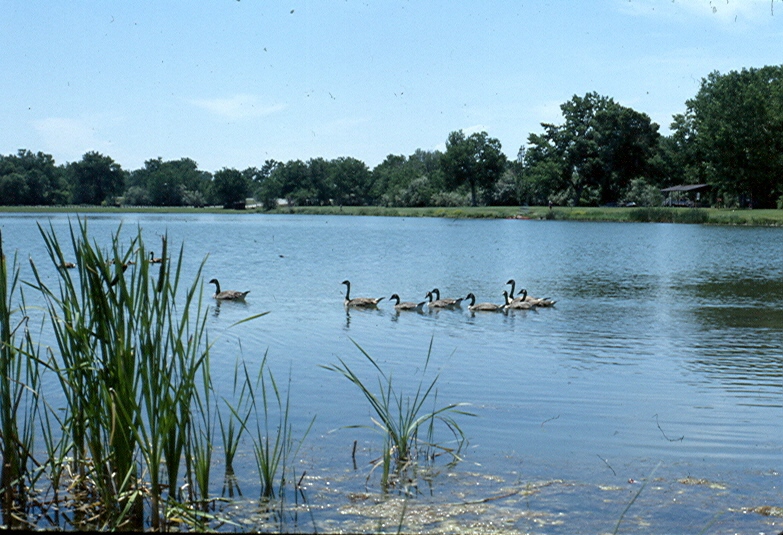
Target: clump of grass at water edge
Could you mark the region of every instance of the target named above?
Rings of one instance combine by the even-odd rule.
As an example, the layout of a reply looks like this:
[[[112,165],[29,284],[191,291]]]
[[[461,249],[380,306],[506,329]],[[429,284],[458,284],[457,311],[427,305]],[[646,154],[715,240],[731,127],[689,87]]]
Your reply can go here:
[[[382,456],[373,463],[373,470],[381,468],[380,484],[384,492],[396,487],[407,493],[408,488],[401,488],[403,482],[416,482],[418,470],[430,468],[435,458],[441,455],[447,455],[451,464],[460,461],[460,454],[467,441],[465,436],[453,415],[474,416],[460,408],[464,403],[451,403],[438,407],[436,385],[439,377],[439,373],[426,386],[423,376],[413,395],[406,395],[395,386],[392,376],[383,371],[377,362],[358,343],[352,341],[377,372],[378,390],[374,391],[369,381],[362,380],[343,359],[338,358],[339,365],[322,365],[323,368],[340,374],[357,387],[374,412],[372,422],[383,438]],[[454,438],[453,446],[447,446],[445,442],[435,440],[435,424],[443,424]],[[432,352],[431,340],[421,375],[426,374]],[[347,427],[367,427],[361,425]]]

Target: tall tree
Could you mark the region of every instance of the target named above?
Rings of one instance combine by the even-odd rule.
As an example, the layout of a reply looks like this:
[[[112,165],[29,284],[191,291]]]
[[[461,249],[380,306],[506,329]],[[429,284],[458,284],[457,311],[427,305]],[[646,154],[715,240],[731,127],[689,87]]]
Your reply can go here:
[[[495,138],[490,138],[486,132],[474,133],[467,137],[461,130],[450,132],[446,144],[446,150],[441,159],[441,164],[448,186],[457,187],[466,184],[470,187],[472,205],[477,206],[477,188],[491,189],[504,171],[506,163],[506,156],[502,153],[500,141]]]
[[[722,193],[761,207],[774,207],[777,199],[783,195],[783,66],[769,66],[728,72],[725,76],[715,71],[703,79],[698,94],[686,102],[687,112],[675,126],[676,134],[682,137],[693,138],[701,157],[700,173]]]
[[[372,187],[372,179],[370,171],[365,163],[352,157],[341,157],[331,161],[330,180],[334,189],[334,202],[340,205],[364,205],[369,200]]]
[[[307,164],[300,160],[291,160],[277,167],[274,172],[274,179],[279,185],[279,196],[287,201],[291,206],[302,203],[307,204],[307,200],[315,195],[314,191],[310,189],[309,172]]]
[[[544,132],[540,134],[530,134],[524,153],[523,172],[534,178],[538,184],[550,184],[556,175],[560,183],[559,190],[569,196],[572,204],[586,203],[591,204],[616,202],[633,178],[647,178],[650,174],[649,161],[657,149],[659,140],[658,125],[652,122],[647,115],[620,105],[612,99],[593,92],[581,97],[575,96],[560,106],[565,122],[560,125],[543,123]]]
[[[0,191],[3,204],[32,205],[43,205],[64,204],[68,199],[67,186],[63,176],[63,169],[57,166],[52,156],[41,152],[35,153],[28,150],[21,149],[14,155],[0,156]]]
[[[114,162],[112,158],[93,151],[85,154],[81,161],[68,164],[67,173],[72,186],[73,202],[77,204],[89,204],[98,205],[104,203],[113,204],[116,197],[121,195],[124,190],[125,174],[120,165]]]
[[[389,154],[385,159],[372,170],[373,184],[371,195],[376,202],[387,206],[396,204],[395,200],[399,194],[415,177],[415,171],[412,166],[408,165],[408,159],[403,155],[395,155]]]
[[[267,159],[261,169],[253,169],[252,173],[245,172],[251,183],[251,187],[257,199],[260,200],[266,209],[274,209],[277,205],[277,199],[282,196],[280,183],[276,178],[276,170],[283,166],[283,163],[272,159]]]
[[[238,170],[231,168],[223,168],[215,173],[212,184],[212,195],[214,201],[227,207],[239,202],[244,202],[247,197],[250,188],[247,178]]]
[[[139,197],[139,189],[143,190],[148,203],[159,206],[202,205],[210,185],[210,173],[199,170],[196,162],[189,158],[183,158],[176,160],[165,161],[159,158],[147,160],[144,167],[130,173],[128,181],[128,191],[126,197]]]
[[[308,204],[312,204],[325,205],[329,203],[332,193],[332,185],[330,182],[330,170],[332,163],[320,157],[308,160],[307,165],[308,169],[309,187],[312,196],[308,199]]]

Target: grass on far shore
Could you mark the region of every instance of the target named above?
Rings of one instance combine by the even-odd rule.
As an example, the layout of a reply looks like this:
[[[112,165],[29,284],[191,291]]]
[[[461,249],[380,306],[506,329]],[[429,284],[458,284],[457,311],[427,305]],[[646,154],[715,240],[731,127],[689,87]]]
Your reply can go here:
[[[249,208],[245,210],[228,210],[218,206],[198,208],[190,207],[162,207],[56,206],[0,206],[0,213],[195,213],[299,214],[316,215],[356,215],[402,217],[440,217],[456,219],[471,218],[497,219],[502,218],[549,220],[636,222],[660,222],[760,226],[783,226],[783,210],[765,209],[681,208],[657,207],[564,207],[529,206],[427,207],[421,208],[366,206],[320,206],[282,207],[268,212],[260,208]]]

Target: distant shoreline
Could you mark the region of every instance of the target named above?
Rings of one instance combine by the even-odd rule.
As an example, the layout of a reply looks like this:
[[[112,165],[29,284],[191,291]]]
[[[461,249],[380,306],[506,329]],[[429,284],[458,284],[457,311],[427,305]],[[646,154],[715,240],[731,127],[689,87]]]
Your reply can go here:
[[[625,207],[556,207],[550,208],[543,206],[522,207],[517,206],[444,207],[405,208],[370,206],[319,206],[289,207],[268,211],[260,209],[230,210],[219,207],[152,207],[62,206],[0,206],[0,213],[151,213],[164,213],[260,214],[346,215],[401,217],[437,217],[455,219],[512,219],[629,222],[660,222],[750,226],[783,226],[783,210],[763,209],[746,209],[738,210],[713,208]]]

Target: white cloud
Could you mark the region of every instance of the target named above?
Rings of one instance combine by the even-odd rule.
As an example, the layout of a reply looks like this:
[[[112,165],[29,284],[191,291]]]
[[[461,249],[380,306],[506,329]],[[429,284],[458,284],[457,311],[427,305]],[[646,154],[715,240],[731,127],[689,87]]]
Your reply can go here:
[[[247,94],[238,94],[230,98],[196,99],[190,100],[190,103],[198,107],[206,110],[219,117],[230,120],[240,120],[266,116],[282,111],[286,106],[283,104],[276,104],[270,105],[264,104],[258,96]]]
[[[563,117],[561,107],[564,101],[550,100],[534,107],[533,115],[535,116],[537,124],[538,126],[542,123],[557,124],[562,123]]]
[[[92,150],[105,151],[110,147],[111,143],[100,139],[95,128],[83,120],[63,117],[50,117],[33,122],[33,126],[49,151],[62,156],[71,161],[79,160],[83,154]]]
[[[485,132],[489,132],[489,128],[482,124],[475,124],[461,129],[467,137],[475,133]]]

